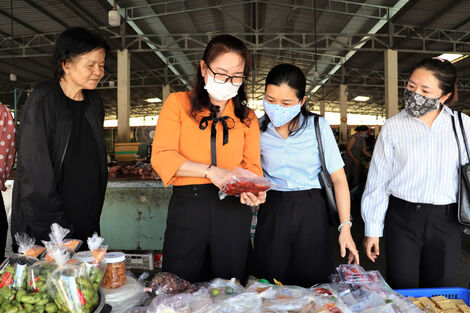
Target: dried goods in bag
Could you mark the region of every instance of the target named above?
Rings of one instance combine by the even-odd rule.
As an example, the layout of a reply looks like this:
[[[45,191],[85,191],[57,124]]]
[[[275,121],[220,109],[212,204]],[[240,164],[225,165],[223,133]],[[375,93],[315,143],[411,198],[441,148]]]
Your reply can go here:
[[[247,170],[240,168],[235,168],[232,172],[232,178],[224,184],[219,193],[220,199],[224,199],[227,195],[233,195],[238,196],[242,193],[247,192],[257,195],[261,192],[267,191],[271,188],[271,184],[269,180],[263,177],[258,176]]]

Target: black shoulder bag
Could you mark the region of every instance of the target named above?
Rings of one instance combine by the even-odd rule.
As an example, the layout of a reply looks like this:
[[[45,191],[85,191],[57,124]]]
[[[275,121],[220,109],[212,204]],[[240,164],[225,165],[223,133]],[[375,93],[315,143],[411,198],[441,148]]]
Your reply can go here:
[[[324,193],[327,205],[328,210],[328,214],[330,225],[334,227],[338,227],[339,223],[339,217],[334,192],[334,187],[330,175],[327,170],[325,160],[324,153],[319,125],[319,117],[317,114],[314,118],[314,122],[317,142],[318,144],[318,148],[321,161],[321,169],[318,177]]]
[[[470,163],[468,162],[462,165],[461,154],[461,149],[456,128],[455,121],[454,117],[452,117],[453,128],[458,147],[459,153],[458,188],[457,200],[458,208],[458,220],[462,225],[466,226],[470,226]],[[468,160],[470,160],[470,153],[468,147],[467,137],[464,128],[461,112],[453,111],[457,113],[460,126],[461,132],[464,142]]]

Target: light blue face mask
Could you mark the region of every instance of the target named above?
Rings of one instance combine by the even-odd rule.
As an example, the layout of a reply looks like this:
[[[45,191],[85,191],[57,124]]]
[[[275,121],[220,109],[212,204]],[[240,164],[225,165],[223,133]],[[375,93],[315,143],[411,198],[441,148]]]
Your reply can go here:
[[[282,105],[275,104],[269,103],[263,96],[263,105],[265,112],[275,127],[279,127],[287,123],[300,113],[301,108],[300,101],[298,104],[286,107]]]

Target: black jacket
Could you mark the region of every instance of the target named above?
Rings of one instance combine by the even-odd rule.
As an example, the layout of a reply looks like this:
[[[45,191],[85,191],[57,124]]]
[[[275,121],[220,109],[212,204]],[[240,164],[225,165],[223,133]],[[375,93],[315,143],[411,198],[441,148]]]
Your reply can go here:
[[[51,223],[57,223],[70,229],[73,237],[73,226],[65,219],[63,209],[61,205],[61,196],[58,192],[62,167],[72,129],[72,114],[67,105],[67,99],[60,88],[60,83],[56,80],[41,85],[32,92],[23,107],[16,139],[18,158],[12,201],[11,231],[12,239],[17,232],[23,232],[27,233],[37,240],[48,240],[48,235]],[[100,209],[104,201],[107,182],[107,174],[106,153],[103,130],[104,110],[100,95],[95,91],[83,90],[84,96],[89,103],[85,115],[90,125],[97,142],[100,160],[101,176],[100,188],[101,196]]]

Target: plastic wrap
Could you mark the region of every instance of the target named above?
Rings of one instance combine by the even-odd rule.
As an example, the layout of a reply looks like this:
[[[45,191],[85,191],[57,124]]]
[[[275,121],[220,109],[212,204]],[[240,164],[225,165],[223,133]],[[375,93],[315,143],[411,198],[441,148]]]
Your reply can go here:
[[[50,253],[55,260],[59,267],[53,272],[48,280],[47,287],[49,294],[53,299],[59,310],[72,313],[89,313],[93,311],[99,303],[99,296],[98,291],[89,278],[86,267],[81,263],[66,264],[69,258],[69,254],[66,247],[60,246],[56,246]]]
[[[245,288],[238,283],[234,277],[230,280],[226,280],[218,278],[211,281],[207,288],[209,293],[214,301],[221,301],[228,298],[238,295],[244,292]]]
[[[142,305],[147,299],[148,295],[145,288],[144,281],[148,275],[146,272],[137,279],[128,271],[127,276],[126,284],[118,289],[103,289],[106,299],[106,303],[113,307],[113,312],[122,313],[126,312],[130,309],[134,307]]]
[[[15,236],[16,242],[19,247],[19,254],[14,254],[7,258],[0,266],[0,290],[4,288],[12,289],[26,289],[27,285],[27,282],[29,266],[37,262],[38,258],[22,254],[29,251],[35,247],[34,240],[27,235],[17,233]]]
[[[202,288],[195,293],[183,293],[172,295],[163,294],[156,297],[149,306],[146,313],[208,313],[215,312],[214,309],[215,306],[210,297],[206,289]]]
[[[156,274],[150,283],[148,291],[152,293],[152,294],[156,296],[161,295],[170,295],[179,293],[183,292],[192,287],[189,282],[173,274],[165,272],[161,272]]]
[[[57,264],[53,262],[49,262],[44,260],[42,260],[30,266],[28,273],[27,286],[27,291],[36,293],[41,292],[47,292],[47,280],[51,275],[53,271],[57,269]]]
[[[65,247],[70,251],[74,252],[78,250],[82,244],[83,243],[81,240],[77,239],[65,239],[65,237],[69,234],[70,230],[62,227],[59,224],[55,223],[51,225],[51,232],[49,235],[50,238],[52,243],[59,246],[63,246]]]
[[[228,195],[234,195],[238,196],[244,192],[250,192],[256,195],[260,192],[266,191],[270,189],[271,185],[270,181],[263,177],[258,176],[247,170],[240,168],[235,168],[232,172],[232,178],[224,184],[219,193],[219,198],[224,199]]]

